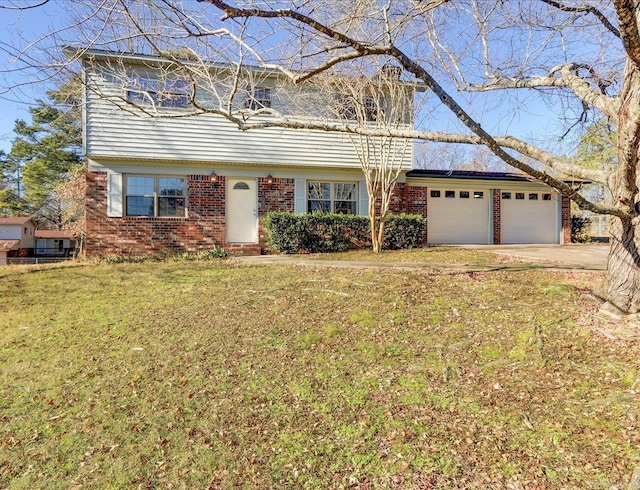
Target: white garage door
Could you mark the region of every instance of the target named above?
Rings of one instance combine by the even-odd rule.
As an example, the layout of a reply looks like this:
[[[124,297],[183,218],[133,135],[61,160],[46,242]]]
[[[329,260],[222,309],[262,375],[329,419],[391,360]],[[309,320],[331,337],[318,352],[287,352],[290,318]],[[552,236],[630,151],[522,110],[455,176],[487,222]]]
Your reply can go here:
[[[558,193],[534,192],[503,192],[501,194],[501,243],[506,244],[531,243],[539,244],[552,243],[559,243],[559,197]]]
[[[469,189],[462,190],[444,189],[430,189],[428,195],[427,218],[428,242],[434,244],[490,244],[490,191]]]

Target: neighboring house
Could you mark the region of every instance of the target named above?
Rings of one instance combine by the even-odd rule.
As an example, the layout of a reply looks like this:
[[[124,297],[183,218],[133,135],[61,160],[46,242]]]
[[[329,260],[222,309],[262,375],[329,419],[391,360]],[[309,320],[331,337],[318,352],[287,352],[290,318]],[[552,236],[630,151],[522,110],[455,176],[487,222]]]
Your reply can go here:
[[[149,56],[88,50],[83,52],[66,50],[68,55],[82,57],[85,81],[84,148],[88,161],[87,181],[86,254],[135,253],[207,250],[218,244],[234,254],[259,254],[265,245],[262,218],[269,211],[307,212],[317,210],[367,215],[368,201],[363,173],[349,135],[333,132],[271,128],[243,132],[222,116],[209,114],[180,118],[190,111],[191,88],[187,81],[173,74],[171,65],[162,59]],[[406,153],[391,209],[395,212],[418,213],[428,217],[423,239],[425,243],[562,243],[569,242],[569,201],[550,188],[522,175],[423,171],[412,170],[413,152]],[[272,107],[286,113],[293,96],[262,71],[260,85],[252,86],[244,99],[233,102],[246,108]],[[194,96],[204,106],[210,90]],[[211,66],[212,78],[229,67]],[[150,117],[138,109],[142,108],[164,117]]]
[[[0,265],[6,265],[8,257],[23,257],[32,254],[35,244],[35,237],[36,223],[29,217],[8,217],[0,218]]]
[[[68,231],[62,230],[36,230],[35,233],[36,242],[35,253],[37,255],[60,256],[72,256],[75,250],[75,238]]]

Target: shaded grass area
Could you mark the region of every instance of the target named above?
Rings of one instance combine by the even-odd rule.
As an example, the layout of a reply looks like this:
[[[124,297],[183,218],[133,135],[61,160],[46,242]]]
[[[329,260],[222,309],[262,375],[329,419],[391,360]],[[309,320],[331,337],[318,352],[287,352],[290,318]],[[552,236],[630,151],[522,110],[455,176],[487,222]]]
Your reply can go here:
[[[543,271],[435,275],[388,271],[271,266],[238,266],[214,262],[170,262],[147,264],[114,264],[7,274],[0,279],[0,487],[7,488],[434,488],[599,488],[622,487],[640,461],[636,386],[640,370],[637,344],[605,342],[591,331],[594,304],[581,292],[596,284],[597,275],[561,275]]]

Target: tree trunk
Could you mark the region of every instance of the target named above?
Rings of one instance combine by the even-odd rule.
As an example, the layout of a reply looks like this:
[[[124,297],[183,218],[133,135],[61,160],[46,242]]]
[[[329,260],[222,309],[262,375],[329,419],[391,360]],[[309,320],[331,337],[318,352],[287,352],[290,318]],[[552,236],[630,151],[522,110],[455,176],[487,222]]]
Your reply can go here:
[[[372,251],[377,254],[381,253],[382,244],[379,239],[379,233],[377,221],[376,216],[374,211],[373,215],[370,215],[370,223],[372,246]]]
[[[615,206],[625,212],[630,217],[622,218],[611,216],[610,234],[611,246],[605,283],[605,296],[606,302],[602,311],[618,314],[634,314],[640,312],[640,258],[638,249],[640,245],[640,217],[638,211],[640,207],[638,189],[638,163],[640,143],[640,72],[632,62],[627,60],[620,97],[621,103],[618,119],[618,169],[611,177],[609,182]]]
[[[607,301],[603,307],[603,311],[619,315],[640,313],[640,222],[636,219],[622,219],[611,217],[610,235],[611,243],[605,285],[605,296]]]
[[[377,215],[376,204],[377,194],[373,184],[369,184],[367,189],[368,193],[369,201],[368,210],[368,214],[370,222],[370,231],[372,246],[372,251],[377,254],[381,253],[381,244],[378,240],[377,219]]]

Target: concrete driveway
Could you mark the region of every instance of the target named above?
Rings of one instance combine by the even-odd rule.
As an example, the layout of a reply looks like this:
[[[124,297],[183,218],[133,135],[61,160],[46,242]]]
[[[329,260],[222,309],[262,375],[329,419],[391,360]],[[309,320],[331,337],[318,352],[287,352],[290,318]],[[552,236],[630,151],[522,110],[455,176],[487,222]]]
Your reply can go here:
[[[609,244],[582,244],[560,245],[519,245],[461,245],[461,247],[466,248],[485,251],[527,259],[558,263],[558,264],[593,270],[605,270],[607,265],[607,261],[609,250]]]

